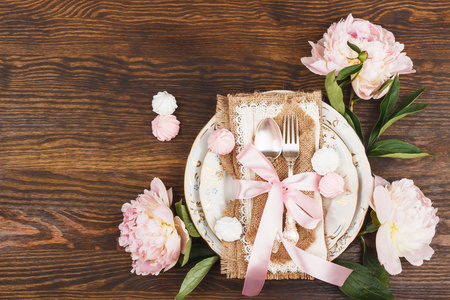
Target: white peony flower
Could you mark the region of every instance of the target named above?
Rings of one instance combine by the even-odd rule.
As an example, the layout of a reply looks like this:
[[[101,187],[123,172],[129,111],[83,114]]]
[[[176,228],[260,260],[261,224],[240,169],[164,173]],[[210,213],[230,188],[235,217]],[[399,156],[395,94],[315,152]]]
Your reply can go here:
[[[169,115],[173,114],[175,110],[178,106],[177,106],[175,97],[171,94],[166,91],[162,92],[158,92],[158,94],[153,96],[152,104],[153,110],[156,113],[162,115]]]
[[[381,225],[377,232],[376,241],[376,247],[379,261],[391,275],[399,274],[402,270],[401,263],[399,258],[404,257],[413,265],[418,266],[422,265],[423,260],[429,260],[435,251],[429,246],[435,234],[435,227],[439,220],[436,215],[437,209],[433,208],[432,203],[412,181],[408,179],[403,179],[384,186],[382,185],[376,187],[373,194],[375,210]]]
[[[328,173],[334,172],[340,164],[339,154],[334,149],[328,148],[322,148],[315,152],[311,160],[312,166],[315,172],[320,175],[324,176]]]
[[[217,236],[217,237],[223,241],[230,242],[235,241],[239,239],[242,233],[242,226],[240,222],[234,217],[233,218],[229,217],[223,217],[216,222],[214,229]]]

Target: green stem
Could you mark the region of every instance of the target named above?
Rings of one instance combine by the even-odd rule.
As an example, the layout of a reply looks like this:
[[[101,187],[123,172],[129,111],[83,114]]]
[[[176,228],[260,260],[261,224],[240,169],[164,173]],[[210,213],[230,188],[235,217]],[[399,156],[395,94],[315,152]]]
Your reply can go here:
[[[351,100],[350,105],[350,109],[353,113],[353,104],[358,101],[362,99],[358,98],[357,98],[352,100]]]
[[[340,88],[342,89],[351,83],[351,81],[349,80],[345,81],[344,81],[340,84],[339,85]]]
[[[353,104],[358,101],[362,99],[358,98],[353,99],[353,97],[355,94],[353,88],[351,90],[349,105],[350,112],[351,110],[353,113]]]

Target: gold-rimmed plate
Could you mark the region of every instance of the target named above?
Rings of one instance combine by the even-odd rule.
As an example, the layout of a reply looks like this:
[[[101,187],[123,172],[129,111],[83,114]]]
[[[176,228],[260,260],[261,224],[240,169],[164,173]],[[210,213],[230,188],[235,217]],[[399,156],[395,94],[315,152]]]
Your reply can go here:
[[[199,233],[202,237],[216,253],[220,255],[221,241],[217,238],[208,225],[200,202],[199,192],[201,171],[204,159],[207,152],[207,139],[215,127],[215,117],[213,117],[202,129],[194,141],[186,165],[184,183],[185,198],[189,213],[194,224]]]
[[[326,126],[324,125],[323,132],[324,147],[332,148],[338,153],[341,163],[335,172],[339,174],[344,178],[345,186],[345,192],[331,199],[324,197],[325,220],[327,232],[327,242],[329,247],[334,246],[339,239],[348,229],[355,214],[358,197],[358,177],[356,169],[353,164],[351,154],[348,148],[339,136]],[[203,165],[201,171],[199,193],[200,202],[207,224],[215,235],[215,222],[222,217],[223,210],[230,200],[234,200],[235,192],[235,183],[222,167],[219,155],[208,151],[203,161]]]
[[[330,250],[330,258],[333,259],[337,257],[344,251],[357,235],[362,225],[368,207],[371,185],[371,176],[370,167],[366,157],[364,148],[355,132],[348,124],[343,117],[328,105],[323,102],[323,116],[324,134],[329,130],[330,137],[335,133],[335,138],[346,146],[351,156],[352,163],[356,170],[358,183],[352,189],[352,193],[356,194],[356,208],[348,210],[353,213],[353,217],[346,218],[350,225],[342,224],[332,232],[332,228],[329,228],[327,223],[327,232],[333,235],[328,236],[328,242]],[[187,205],[191,216],[195,225],[202,236],[216,253],[220,254],[221,241],[217,238],[212,229],[209,225],[200,199],[200,192],[201,184],[200,180],[202,169],[207,151],[207,139],[214,128],[215,120],[214,116],[201,131],[194,142],[187,162],[185,176],[185,193]],[[345,160],[349,160],[347,154]]]
[[[220,161],[220,155],[214,153],[210,151],[208,151],[204,159],[201,171],[199,194],[201,204],[207,224],[212,230],[215,235],[215,227],[216,221],[222,218],[224,209],[230,201],[235,199],[236,189],[236,184],[232,177],[224,170]]]

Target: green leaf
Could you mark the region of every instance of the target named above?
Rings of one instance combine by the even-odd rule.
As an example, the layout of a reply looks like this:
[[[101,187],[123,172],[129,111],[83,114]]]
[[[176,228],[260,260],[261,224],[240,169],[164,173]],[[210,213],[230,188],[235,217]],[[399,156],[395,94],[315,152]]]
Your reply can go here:
[[[347,45],[354,51],[358,53],[358,54],[362,52],[361,51],[359,47],[358,46],[347,41]]]
[[[373,277],[377,278],[382,284],[389,288],[390,287],[389,280],[389,275],[385,269],[380,263],[378,259],[367,246],[363,237],[361,235],[361,238],[363,242],[363,265],[368,268],[371,273]]]
[[[180,202],[175,203],[175,207],[177,214],[183,221],[184,222],[190,236],[195,237],[200,237],[200,235],[196,229],[190,217],[188,210],[186,206],[182,204],[182,200],[178,201]]]
[[[389,79],[387,80],[383,83],[379,89],[375,94],[375,95],[380,93],[386,89],[393,81],[392,79]]]
[[[380,221],[379,221],[376,213],[373,209],[370,213],[371,221],[373,225],[373,226],[378,227],[382,226],[381,225]]]
[[[398,120],[406,116],[422,110],[426,108],[429,104],[419,103],[415,104],[413,104],[394,114],[393,115],[382,127],[379,134],[380,135],[391,125]]]
[[[339,72],[337,77],[335,79],[339,81],[344,79],[350,75],[354,74],[360,71],[363,65],[361,62],[360,64],[352,65],[344,68]]]
[[[190,257],[190,255],[192,244],[192,239],[189,239],[186,245],[186,249],[184,255],[183,254],[180,258],[180,263],[181,267],[185,266],[188,262]]]
[[[366,229],[364,230],[364,234],[367,233],[372,233],[377,231],[379,227],[380,226],[375,226],[371,221],[369,224],[368,222]]]
[[[381,103],[381,109],[384,113],[384,119],[386,120],[387,118],[391,113],[397,102],[399,95],[399,78],[397,74],[394,78],[393,82],[389,90],[383,99]]]
[[[328,74],[327,75],[325,79],[325,87],[328,98],[332,107],[337,110],[340,114],[344,115],[345,111],[345,106],[343,100],[343,95],[342,90],[337,83],[334,75],[334,71],[333,71]]]
[[[399,105],[396,109],[392,114],[392,116],[396,116],[399,112],[406,108],[410,105],[423,93],[426,88],[422,88],[422,89],[416,91],[407,96]]]
[[[179,292],[174,299],[177,300],[183,299],[190,293],[194,290],[203,279],[209,271],[212,266],[220,259],[217,255],[213,257],[207,258],[196,264],[187,274],[180,288]]]
[[[355,128],[355,126],[352,119],[351,118],[349,114],[345,113],[344,116],[344,117],[349,124],[354,130]],[[347,111],[347,106],[346,109]]]
[[[191,249],[190,255],[189,259],[188,264],[194,263],[209,257],[216,256],[217,254],[207,245],[203,243],[199,243],[195,244],[192,244]]]
[[[408,143],[393,139],[386,140],[378,141],[373,144],[372,148],[368,151],[367,155],[373,157],[382,157],[401,158],[405,159],[426,156],[430,155],[430,154],[423,152],[417,147]]]
[[[340,265],[354,270],[347,279],[343,286],[339,289],[346,295],[355,299],[363,299],[378,300],[395,299],[391,293],[388,288],[384,285],[376,278],[372,276],[370,271],[365,267],[357,263],[341,260],[335,260],[334,262]]]
[[[379,118],[372,131],[370,135],[369,142],[369,150],[373,143],[377,140],[380,135],[380,131],[383,126],[386,122],[388,117],[391,113],[397,101],[399,93],[399,81],[398,76],[395,77],[392,84],[389,90],[382,101],[380,107],[380,113]]]
[[[347,121],[352,120],[349,123],[353,128],[359,137],[363,145],[364,145],[364,139],[362,130],[361,123],[358,117],[347,107],[345,107],[345,112],[344,116]]]
[[[176,202],[174,206],[175,206],[175,208],[177,215],[181,217],[181,211],[182,211],[181,207],[183,204],[182,205],[182,200],[178,201],[180,202]]]

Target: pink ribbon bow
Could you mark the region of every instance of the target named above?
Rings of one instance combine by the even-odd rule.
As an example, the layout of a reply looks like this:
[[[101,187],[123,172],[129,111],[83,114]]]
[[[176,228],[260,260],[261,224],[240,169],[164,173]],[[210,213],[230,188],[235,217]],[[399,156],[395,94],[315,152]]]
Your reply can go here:
[[[253,246],[249,262],[243,290],[243,294],[247,296],[256,296],[262,290],[268,270],[272,248],[277,233],[291,258],[302,271],[321,280],[335,285],[342,286],[352,270],[330,262],[315,256],[297,247],[285,239],[282,234],[283,204],[291,216],[302,226],[308,229],[314,229],[323,218],[322,206],[300,191],[318,191],[319,175],[313,172],[297,174],[280,181],[275,169],[265,156],[252,145],[248,144],[237,156],[242,165],[253,170],[266,181],[237,180],[236,199],[249,199],[268,192],[268,197]]]

